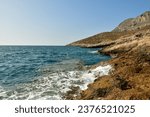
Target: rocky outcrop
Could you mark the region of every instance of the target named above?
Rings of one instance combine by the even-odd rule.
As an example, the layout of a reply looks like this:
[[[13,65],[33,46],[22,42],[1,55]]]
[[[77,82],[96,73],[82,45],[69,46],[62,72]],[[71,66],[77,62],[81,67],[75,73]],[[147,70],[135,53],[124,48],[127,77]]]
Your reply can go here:
[[[144,29],[146,30],[141,30],[136,32],[135,34],[124,37],[122,37],[118,39],[114,42],[115,43],[110,45],[112,46],[108,46],[99,51],[100,53],[111,54],[117,54],[130,51],[131,50],[134,48],[136,48],[140,43],[140,45],[144,43],[145,44],[146,44],[150,42],[149,36],[150,38],[150,29]]]

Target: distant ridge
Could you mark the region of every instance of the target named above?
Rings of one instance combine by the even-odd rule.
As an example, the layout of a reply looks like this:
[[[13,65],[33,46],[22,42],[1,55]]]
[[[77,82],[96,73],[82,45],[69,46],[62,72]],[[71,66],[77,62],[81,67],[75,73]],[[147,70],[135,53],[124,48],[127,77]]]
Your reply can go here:
[[[144,27],[145,26],[146,26],[150,25],[150,11],[147,11],[145,12],[139,16],[138,16],[135,18],[131,18],[127,19],[121,23],[120,23],[118,27],[116,27],[113,31],[117,32],[124,31],[133,30]]]

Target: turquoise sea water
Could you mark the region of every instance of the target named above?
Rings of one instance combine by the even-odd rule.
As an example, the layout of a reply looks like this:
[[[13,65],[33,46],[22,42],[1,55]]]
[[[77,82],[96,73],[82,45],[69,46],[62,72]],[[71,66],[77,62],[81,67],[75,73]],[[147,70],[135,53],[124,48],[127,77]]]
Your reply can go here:
[[[109,56],[101,55],[95,52],[100,48],[82,48],[78,47],[60,46],[0,46],[0,99],[61,99],[61,95],[67,91],[72,85],[79,84],[81,83],[79,79],[80,75],[84,71],[83,67],[87,65],[91,65],[97,63],[97,62],[107,60],[111,58]]]

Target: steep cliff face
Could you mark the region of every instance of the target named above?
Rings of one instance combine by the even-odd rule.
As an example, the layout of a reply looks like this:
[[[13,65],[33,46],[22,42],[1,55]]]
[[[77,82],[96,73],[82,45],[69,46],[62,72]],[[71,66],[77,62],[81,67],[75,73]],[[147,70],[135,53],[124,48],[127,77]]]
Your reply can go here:
[[[145,26],[146,26],[150,25],[150,11],[146,11],[148,12],[145,12],[139,16],[138,16],[135,18],[130,18],[126,20],[119,24],[119,26],[114,29],[113,32],[127,31],[132,30],[139,29]]]

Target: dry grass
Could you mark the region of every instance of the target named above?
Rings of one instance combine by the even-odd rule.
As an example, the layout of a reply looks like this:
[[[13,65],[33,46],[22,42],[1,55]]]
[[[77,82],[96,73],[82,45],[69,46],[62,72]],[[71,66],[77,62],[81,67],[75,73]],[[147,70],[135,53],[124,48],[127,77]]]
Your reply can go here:
[[[150,29],[150,26],[146,26],[146,27],[132,31],[115,32],[108,32],[100,33],[90,37],[74,42],[68,45],[76,46],[80,46],[85,45],[84,47],[86,47],[86,45],[90,46],[89,45],[97,44],[97,47],[99,43],[101,46],[101,42],[102,44],[105,43],[112,41],[115,41],[121,38],[123,38],[131,36],[135,34],[136,33],[138,32],[136,31],[141,31],[145,30]]]

